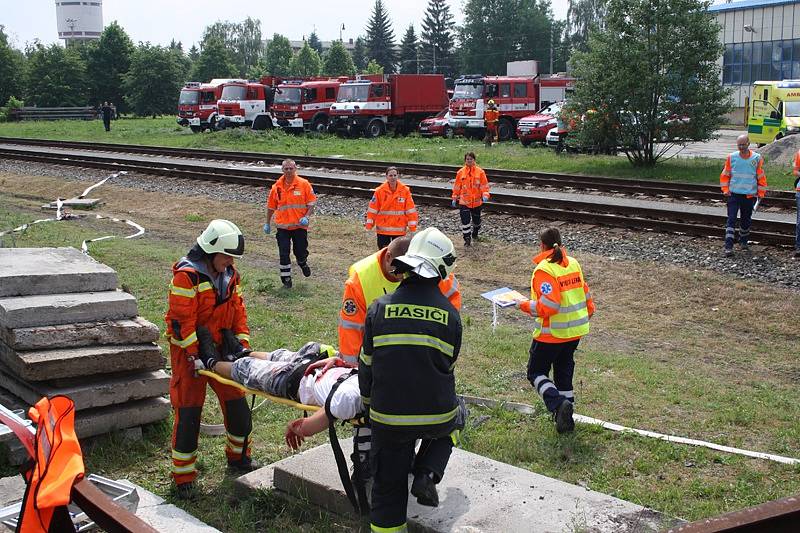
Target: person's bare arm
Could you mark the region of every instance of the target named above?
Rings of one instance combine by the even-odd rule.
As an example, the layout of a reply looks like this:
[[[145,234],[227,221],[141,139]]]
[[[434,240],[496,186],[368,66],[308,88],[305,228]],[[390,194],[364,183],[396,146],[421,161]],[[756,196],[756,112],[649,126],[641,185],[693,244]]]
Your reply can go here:
[[[288,423],[285,436],[286,443],[293,449],[298,449],[306,437],[312,436],[328,428],[329,426],[329,421],[324,409],[320,409],[309,417],[296,419]]]

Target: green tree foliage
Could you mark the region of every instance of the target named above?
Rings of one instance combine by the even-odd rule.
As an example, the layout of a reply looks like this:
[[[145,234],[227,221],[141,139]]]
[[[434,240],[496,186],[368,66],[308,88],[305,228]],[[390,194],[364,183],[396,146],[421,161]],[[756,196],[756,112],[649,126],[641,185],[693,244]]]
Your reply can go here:
[[[394,69],[397,58],[394,48],[394,33],[391,27],[391,22],[387,11],[382,0],[375,0],[374,8],[366,29],[366,44],[369,59],[383,66],[387,73],[391,73],[395,71]]]
[[[425,68],[424,72],[435,73],[443,73],[449,76],[457,71],[453,52],[454,46],[454,35],[455,23],[446,0],[429,0],[422,26],[420,49],[421,58],[424,59]]]
[[[307,41],[310,47],[314,50],[322,57],[323,52],[323,48],[322,43],[318,37],[315,31],[312,31]]]
[[[188,53],[188,57],[193,64],[199,57],[200,51],[194,43],[189,50]]]
[[[90,82],[90,100],[94,105],[104,101],[113,102],[121,113],[127,111],[127,105],[124,99],[124,77],[130,66],[131,57],[134,50],[134,45],[130,38],[122,27],[115,21],[105,27],[97,44],[88,49],[87,60],[87,72]]]
[[[571,63],[578,81],[575,93],[562,118],[571,118],[575,131],[569,135],[582,146],[619,147],[635,166],[654,166],[672,144],[683,144],[690,140],[704,141],[710,138],[722,122],[723,117],[731,108],[729,91],[720,85],[720,71],[717,61],[723,50],[718,38],[720,27],[708,9],[710,2],[701,0],[609,0],[605,31],[591,31],[587,51],[574,53]]]
[[[331,47],[325,55],[323,65],[323,73],[328,76],[353,75],[357,72],[352,59],[349,53],[345,48],[341,41],[333,41]]]
[[[467,0],[464,9],[464,26],[460,29],[461,55],[462,71],[486,74],[506,74],[506,62],[533,59],[538,60],[543,67],[549,64],[551,27],[555,24],[548,0]],[[561,49],[561,33],[556,25],[552,30],[554,51]],[[560,57],[561,66],[554,66],[554,70],[562,70],[564,57]],[[546,72],[547,67],[540,69]]]
[[[191,77],[193,64],[192,60],[184,53],[182,43],[173,39],[169,46],[170,51],[173,53],[178,64],[184,81],[188,81]]]
[[[384,74],[384,67],[379,64],[372,58],[367,65],[364,72],[366,74]]]
[[[28,81],[27,92],[25,99],[28,105],[36,105],[42,107],[55,107],[84,106],[88,104],[89,85],[87,81],[86,66],[78,51],[72,47],[63,48],[56,43],[46,47],[38,42],[27,48],[27,77]]]
[[[136,49],[132,57],[130,69],[125,77],[126,98],[133,111],[138,115],[142,116],[168,114],[174,113],[179,92],[183,84],[180,66],[173,51],[166,47],[142,43]]]
[[[268,43],[263,58],[263,71],[268,74],[275,76],[287,76],[290,72],[289,67],[293,56],[291,44],[288,38],[276,33]]]
[[[569,0],[569,5],[567,14],[566,25],[567,40],[573,49],[585,51],[588,40],[589,33],[594,30],[603,30],[607,9],[608,0]]]
[[[363,72],[366,68],[368,61],[368,52],[365,39],[360,36],[356,38],[353,49],[351,53],[354,65],[355,65],[357,72]]]
[[[217,38],[210,38],[205,41],[198,60],[194,63],[191,78],[196,81],[205,82],[215,78],[225,78],[236,77],[238,74],[238,70],[231,59],[230,53],[222,41]]]
[[[413,24],[410,24],[403,37],[401,44],[401,49],[399,59],[399,67],[398,71],[401,73],[410,73],[425,72],[420,68],[419,59],[419,46]]]
[[[303,77],[317,76],[321,73],[322,63],[318,53],[314,49],[310,47],[308,42],[305,42],[303,46],[291,60],[289,70],[291,75]]]
[[[237,75],[244,76],[250,68],[256,65],[262,53],[262,40],[260,20],[248,17],[244,21],[237,23],[226,21],[218,21],[206,28],[203,35],[201,48],[205,48],[207,41],[214,39],[219,40],[228,51],[232,61],[237,69]]]
[[[5,103],[13,96],[20,96],[23,91],[23,84],[25,61],[24,55],[19,51],[10,46],[7,36],[4,31],[4,27],[0,24],[0,103]]]

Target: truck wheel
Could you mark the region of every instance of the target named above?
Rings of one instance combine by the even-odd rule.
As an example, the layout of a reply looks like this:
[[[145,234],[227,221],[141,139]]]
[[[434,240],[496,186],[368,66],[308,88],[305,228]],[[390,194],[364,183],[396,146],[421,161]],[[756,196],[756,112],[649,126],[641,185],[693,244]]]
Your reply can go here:
[[[203,129],[201,126],[196,126],[192,125],[191,127],[190,125],[190,130],[194,133],[202,133]]]
[[[455,136],[454,135],[453,129],[449,126],[445,126],[443,130],[443,137],[446,138],[451,139]]]
[[[313,119],[311,127],[311,131],[321,134],[328,131],[328,117],[324,115],[319,115]]]
[[[370,138],[376,138],[382,136],[385,132],[385,125],[381,120],[377,119],[373,119],[367,126],[365,130],[365,137]]]
[[[497,128],[499,129],[497,133],[499,141],[508,141],[513,137],[514,133],[514,127],[512,121],[506,118],[504,118],[499,120]]]
[[[531,145],[531,141],[530,140],[522,139],[520,141],[522,146],[524,147],[528,147]]]
[[[273,126],[270,119],[269,121],[267,116],[262,115],[255,118],[252,127],[253,130],[264,130],[269,129]]]

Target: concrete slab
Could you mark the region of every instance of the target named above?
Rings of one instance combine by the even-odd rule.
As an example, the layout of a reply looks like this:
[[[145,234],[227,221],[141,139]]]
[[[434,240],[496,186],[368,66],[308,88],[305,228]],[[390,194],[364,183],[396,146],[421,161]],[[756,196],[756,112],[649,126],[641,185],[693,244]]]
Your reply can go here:
[[[73,399],[77,411],[93,408],[125,403],[130,401],[166,395],[169,389],[169,375],[162,370],[147,372],[139,372],[123,375],[116,375],[112,377],[98,376],[83,377],[72,380],[80,383],[72,383],[61,386],[53,386],[45,382],[26,382],[18,379],[0,364],[0,378],[5,389],[32,406],[43,396],[65,395]]]
[[[133,344],[154,342],[158,340],[160,333],[158,327],[140,316],[128,319],[40,326],[25,328],[10,329],[0,326],[0,340],[15,350],[30,350],[99,345]]]
[[[100,199],[84,198],[71,198],[62,200],[62,207],[69,207],[77,209],[92,209],[100,203]],[[42,205],[42,209],[57,209],[59,204],[55,201]]]
[[[78,292],[115,290],[118,285],[117,274],[113,269],[85,255],[75,248],[0,248],[0,297]]]
[[[75,348],[17,352],[0,341],[0,363],[4,364],[11,373],[26,381],[42,381],[68,377],[87,376],[127,371],[153,371],[165,368],[165,362],[159,346],[153,343],[146,344],[97,346]]]
[[[76,412],[75,426],[77,436],[81,439],[109,433],[115,431],[157,422],[168,417],[171,409],[170,401],[165,398],[150,398],[117,405]]]
[[[0,298],[0,324],[9,329],[25,328],[39,326],[126,319],[135,318],[138,314],[138,306],[134,296],[125,291],[112,291],[34,295]]]
[[[408,523],[411,529],[427,531],[514,532],[560,532],[574,530],[608,533],[659,531],[673,524],[673,520],[638,505],[467,452],[455,448],[444,478],[438,487],[441,504],[436,508],[422,507],[410,496],[408,507]],[[273,464],[275,488],[339,513],[353,513],[339,479],[330,445],[322,445]],[[262,480],[255,479],[254,472],[239,481],[254,488],[260,486]],[[344,450],[351,445],[347,438],[341,441]]]
[[[3,507],[21,500],[24,494],[25,488],[25,483],[21,475],[16,475],[16,476],[0,478],[0,507]]]
[[[118,482],[135,488],[139,496],[139,504],[137,508],[136,515],[159,532],[172,533],[178,531],[182,533],[220,533],[217,529],[210,526],[172,504],[168,504],[164,499],[141,487],[127,480],[118,480]]]

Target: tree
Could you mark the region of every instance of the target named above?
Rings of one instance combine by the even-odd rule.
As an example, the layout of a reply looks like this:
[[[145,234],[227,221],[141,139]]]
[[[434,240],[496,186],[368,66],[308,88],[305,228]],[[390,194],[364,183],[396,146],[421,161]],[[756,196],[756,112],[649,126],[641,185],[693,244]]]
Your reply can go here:
[[[180,68],[181,77],[184,81],[188,80],[193,72],[193,61],[184,53],[182,43],[173,39],[169,46],[169,50],[174,54],[176,61]]]
[[[264,72],[274,76],[288,76],[290,63],[293,57],[291,44],[288,38],[276,33],[271,40],[267,44],[263,59]]]
[[[401,49],[399,59],[399,73],[417,73],[421,71],[419,67],[419,52],[417,39],[413,24],[410,24],[405,33],[401,45]]]
[[[357,72],[363,72],[366,68],[368,61],[368,52],[365,39],[360,36],[355,39],[354,47],[351,53],[354,65],[355,65]]]
[[[589,34],[588,51],[574,53],[571,64],[578,80],[575,93],[564,113],[573,117],[575,128],[571,136],[584,146],[596,146],[602,141],[623,151],[634,166],[654,166],[672,145],[709,139],[722,122],[723,117],[731,108],[729,91],[721,86],[718,59],[723,52],[718,37],[720,28],[708,10],[710,2],[701,0],[609,0],[605,30],[595,30]]]
[[[229,53],[231,60],[235,65],[240,76],[244,76],[247,71],[257,63],[262,51],[262,44],[260,24],[260,20],[248,17],[240,23],[235,23],[227,21],[218,21],[204,29],[202,47],[206,47],[207,41],[216,39],[222,43]]]
[[[353,60],[341,41],[333,41],[330,48],[325,56],[323,64],[323,73],[328,76],[353,75],[357,72],[354,65]]]
[[[174,112],[178,95],[183,84],[180,68],[174,53],[169,48],[153,45],[149,43],[142,43],[137,48],[132,56],[130,69],[125,77],[126,96],[128,103],[136,114],[142,116],[166,114]]]
[[[238,74],[238,70],[231,59],[229,51],[227,50],[222,41],[215,37],[212,37],[205,41],[198,60],[194,63],[191,78],[198,81],[205,82],[215,78],[223,78],[236,77]]]
[[[198,48],[194,43],[189,50],[188,53],[188,57],[192,62],[193,63],[198,59],[200,54],[200,50]]]
[[[27,94],[25,100],[28,105],[35,105],[43,107],[60,107],[83,106],[87,105],[89,89],[86,74],[86,66],[77,50],[71,47],[63,48],[56,43],[46,47],[37,42],[28,48],[27,75],[28,83]]]
[[[20,51],[13,48],[9,45],[7,36],[4,31],[4,26],[0,25],[0,81],[0,105],[5,105],[11,96],[22,97],[25,60],[24,56]]]
[[[387,73],[394,73],[394,66],[397,60],[394,48],[394,35],[389,17],[382,0],[375,0],[374,8],[366,29],[366,44],[369,59],[373,60],[377,63],[383,66]]]
[[[318,37],[315,31],[312,31],[307,41],[310,47],[314,50],[322,57],[323,52],[323,48],[322,43]]]
[[[371,59],[367,65],[364,74],[384,74],[384,67],[379,64],[374,60]]]
[[[425,72],[444,73],[449,76],[453,74],[456,70],[453,57],[455,21],[446,0],[429,0],[422,26],[420,49],[420,55],[425,61]]]
[[[589,33],[595,29],[600,30],[604,29],[604,20],[606,16],[608,0],[569,0],[569,4],[566,22],[566,29],[567,37],[571,46],[575,49],[585,51]]]
[[[90,101],[96,104],[104,101],[113,102],[121,113],[127,111],[127,104],[124,99],[124,77],[130,66],[131,57],[134,51],[134,45],[130,38],[122,27],[115,20],[105,28],[95,46],[88,49],[87,58],[87,72],[91,85]]]
[[[291,75],[302,77],[317,76],[320,74],[322,67],[322,62],[317,52],[309,46],[307,41],[291,60],[289,70]]]

